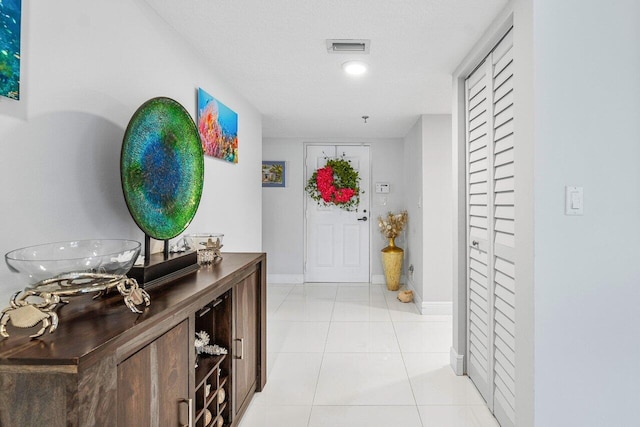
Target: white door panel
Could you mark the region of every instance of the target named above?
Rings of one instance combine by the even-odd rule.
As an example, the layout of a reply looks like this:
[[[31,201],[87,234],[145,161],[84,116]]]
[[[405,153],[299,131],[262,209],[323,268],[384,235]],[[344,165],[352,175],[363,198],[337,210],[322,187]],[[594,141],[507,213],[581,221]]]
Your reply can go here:
[[[307,196],[305,211],[306,227],[305,252],[305,282],[370,282],[370,245],[369,190],[370,156],[368,146],[307,145],[306,149],[305,180],[309,179],[315,171],[326,164],[326,158],[344,157],[360,175],[360,203],[356,211],[348,212],[334,206],[322,206]]]

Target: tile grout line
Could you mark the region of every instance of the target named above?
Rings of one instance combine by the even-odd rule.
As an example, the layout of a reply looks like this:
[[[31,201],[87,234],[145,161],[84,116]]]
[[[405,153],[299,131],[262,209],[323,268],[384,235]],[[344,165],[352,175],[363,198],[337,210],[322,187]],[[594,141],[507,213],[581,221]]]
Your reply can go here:
[[[417,413],[420,424],[424,427],[425,424],[423,420],[418,407],[417,400],[415,395],[414,386],[408,371],[404,355],[398,336],[396,328],[396,322],[390,315],[392,325],[400,353],[400,355],[407,377],[415,405],[414,406]],[[387,308],[389,305],[388,301],[385,297],[385,301],[387,304]]]
[[[311,417],[313,413],[315,405],[315,401],[318,389],[319,382],[322,369],[324,362],[326,351],[329,335],[333,321],[333,316],[335,308],[335,305],[339,288],[338,284],[333,300],[333,303],[329,320],[329,325],[325,339],[320,366],[318,373],[313,397],[311,403],[311,410],[310,410],[307,422],[307,427],[309,427],[311,422]]]
[[[295,287],[295,285],[293,285],[289,290],[280,303],[281,304],[278,304],[277,308],[274,309],[273,312],[274,313],[280,308],[285,301],[289,295],[293,290]],[[268,294],[268,290],[269,284],[267,284],[267,299],[269,298]],[[271,286],[276,286],[274,285],[273,285]],[[269,318],[268,320],[270,320]]]

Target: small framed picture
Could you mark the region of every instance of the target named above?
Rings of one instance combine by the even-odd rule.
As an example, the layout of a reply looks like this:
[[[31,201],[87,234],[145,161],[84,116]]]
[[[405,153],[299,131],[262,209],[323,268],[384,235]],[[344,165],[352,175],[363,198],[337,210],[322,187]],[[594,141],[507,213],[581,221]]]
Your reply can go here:
[[[262,187],[285,187],[285,161],[262,161]]]

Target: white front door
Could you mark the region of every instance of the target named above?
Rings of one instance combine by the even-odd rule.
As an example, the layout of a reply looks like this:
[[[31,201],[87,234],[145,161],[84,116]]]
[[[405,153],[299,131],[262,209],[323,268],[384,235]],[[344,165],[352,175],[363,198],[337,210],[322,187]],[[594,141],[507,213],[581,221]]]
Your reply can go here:
[[[360,203],[356,211],[349,212],[334,206],[322,206],[308,196],[305,197],[306,236],[305,241],[305,282],[370,282],[370,212],[369,208],[370,168],[370,157],[369,146],[359,145],[307,145],[305,155],[305,180],[309,179],[317,169],[324,166],[327,158],[343,157],[350,161],[353,168],[358,171],[360,179]]]

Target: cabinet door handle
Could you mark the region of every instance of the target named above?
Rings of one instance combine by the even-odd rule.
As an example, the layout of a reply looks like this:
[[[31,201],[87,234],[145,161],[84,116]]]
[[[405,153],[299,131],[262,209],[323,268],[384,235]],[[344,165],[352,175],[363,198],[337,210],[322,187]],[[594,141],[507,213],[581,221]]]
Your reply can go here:
[[[236,356],[236,359],[244,359],[244,340],[243,338],[239,338],[234,340],[240,343],[240,356]]]
[[[190,399],[183,399],[179,402],[182,403],[187,403],[188,407],[188,422],[187,424],[182,426],[183,427],[193,427],[193,420],[194,416],[193,405],[193,399],[189,398]]]

